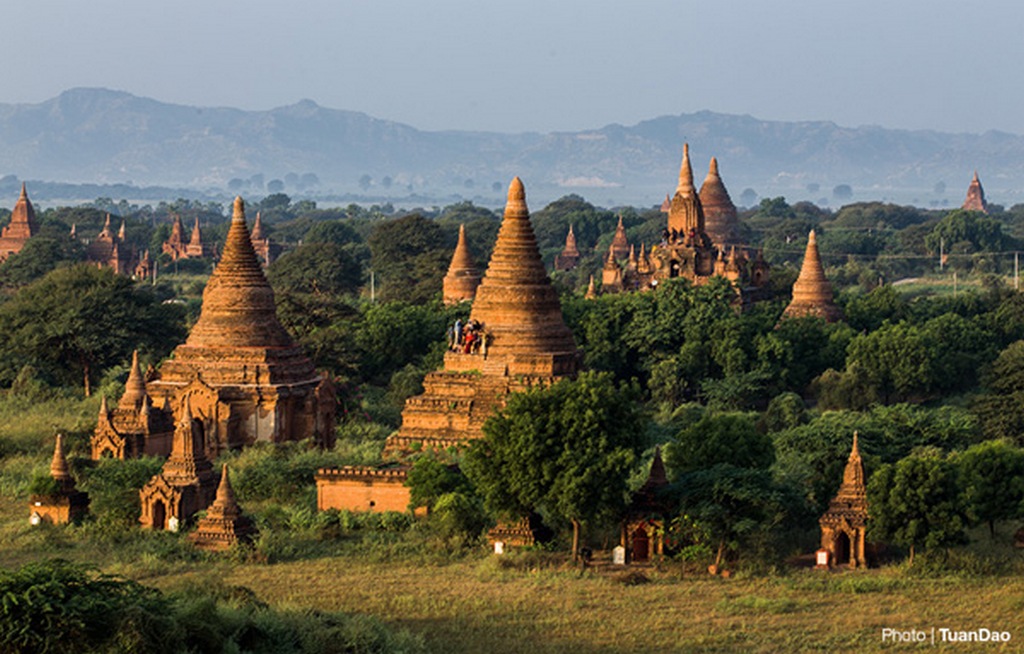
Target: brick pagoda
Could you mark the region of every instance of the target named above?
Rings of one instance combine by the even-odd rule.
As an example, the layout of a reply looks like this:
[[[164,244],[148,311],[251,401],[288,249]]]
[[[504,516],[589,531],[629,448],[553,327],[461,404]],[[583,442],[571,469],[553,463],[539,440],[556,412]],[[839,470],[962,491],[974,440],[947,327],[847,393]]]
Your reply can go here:
[[[577,246],[576,238],[573,231],[573,226],[570,224],[563,251],[555,257],[554,266],[555,270],[564,271],[569,271],[576,267],[581,256]]]
[[[483,437],[482,425],[494,411],[504,405],[507,394],[547,385],[578,372],[581,355],[563,318],[558,297],[545,270],[530,221],[522,183],[517,177],[510,185],[504,216],[488,268],[477,290],[469,320],[480,325],[484,343],[478,352],[450,351],[445,354],[444,367],[425,376],[423,394],[407,399],[400,429],[386,440],[385,456],[402,460],[411,452],[464,446],[469,440]],[[404,487],[406,475],[403,467],[382,469],[348,467],[322,470],[317,475],[319,507],[375,510],[408,504],[408,489]]]
[[[464,225],[460,225],[458,240],[448,271],[443,280],[443,302],[447,305],[452,305],[467,301],[472,301],[475,295],[481,279],[481,271],[471,257],[467,244]]]
[[[197,548],[214,551],[224,551],[237,544],[251,543],[258,534],[258,530],[252,520],[243,514],[237,503],[230,480],[226,463],[222,469],[220,480],[213,503],[207,510],[205,517],[199,520],[196,531],[189,535],[189,539]]]
[[[49,495],[32,495],[29,500],[30,516],[30,523],[35,525],[45,522],[53,524],[65,524],[78,521],[88,513],[89,499],[87,494],[76,489],[75,481],[69,470],[63,447],[63,436],[58,433],[56,437],[55,448],[50,468],[50,474],[56,483],[56,492]]]
[[[207,508],[214,501],[218,485],[217,475],[204,451],[204,431],[202,421],[192,415],[190,400],[186,397],[175,429],[171,454],[160,471],[140,491],[141,511],[140,522],[143,527],[152,529],[177,531],[197,512]]]
[[[699,198],[703,209],[705,221],[705,230],[713,242],[721,246],[737,243],[740,236],[737,209],[732,200],[719,175],[717,158],[711,157],[709,171],[700,189]]]
[[[984,213],[988,213],[984,192],[976,170],[975,170],[973,178],[969,186],[965,200],[961,208],[969,211],[976,211]]]
[[[828,322],[835,322],[842,319],[842,312],[834,303],[831,285],[825,276],[816,241],[815,231],[811,230],[808,237],[808,242],[801,270],[792,290],[792,300],[783,313],[782,318],[811,316],[823,318]]]
[[[830,561],[836,565],[847,565],[852,568],[866,566],[866,543],[865,539],[868,517],[868,509],[864,471],[858,445],[858,433],[854,432],[852,448],[844,471],[842,484],[837,494],[831,501],[828,509],[819,521],[821,532],[821,547],[830,552]]]
[[[144,456],[167,456],[170,452],[174,428],[173,415],[161,407],[155,407],[148,393],[136,350],[135,350],[124,393],[114,409],[109,409],[106,397],[102,397],[97,426],[91,439],[91,457],[97,460],[106,456],[122,459]]]
[[[39,231],[39,227],[33,206],[28,197],[25,184],[22,183],[21,193],[12,211],[9,222],[0,232],[0,263],[13,254],[19,253],[27,241]]]

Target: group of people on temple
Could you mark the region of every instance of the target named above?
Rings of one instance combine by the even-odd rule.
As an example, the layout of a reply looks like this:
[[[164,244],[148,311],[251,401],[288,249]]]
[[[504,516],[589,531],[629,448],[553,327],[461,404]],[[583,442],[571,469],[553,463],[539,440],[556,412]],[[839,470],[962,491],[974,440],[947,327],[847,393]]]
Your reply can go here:
[[[697,235],[697,230],[691,227],[688,235],[681,230],[664,228],[662,232],[662,245],[682,243],[687,246],[702,245],[698,242]]]
[[[448,346],[450,351],[466,354],[487,354],[488,336],[482,323],[472,318],[464,324],[458,318],[453,325],[449,326],[447,333]]]

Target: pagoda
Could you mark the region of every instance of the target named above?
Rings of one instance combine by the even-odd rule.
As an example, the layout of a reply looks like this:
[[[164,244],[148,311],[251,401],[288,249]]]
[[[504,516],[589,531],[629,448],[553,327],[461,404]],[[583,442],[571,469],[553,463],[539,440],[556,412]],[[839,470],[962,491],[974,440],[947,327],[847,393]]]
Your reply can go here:
[[[199,218],[196,215],[193,228],[189,242],[185,250],[185,256],[188,258],[213,258],[215,252],[212,244],[203,242]]]
[[[89,505],[88,494],[77,490],[74,479],[70,472],[63,447],[63,435],[58,433],[56,437],[55,447],[50,467],[50,475],[55,483],[55,492],[48,494],[30,496],[29,506],[30,510],[30,524],[37,525],[43,522],[54,524],[64,524],[77,521],[86,515]]]
[[[787,318],[811,316],[823,318],[827,322],[835,322],[842,319],[842,311],[833,303],[833,292],[830,284],[825,276],[816,241],[815,231],[811,230],[808,237],[808,242],[801,270],[792,290],[792,300],[783,313],[782,318]]]
[[[124,243],[125,235],[125,226],[124,221],[116,234],[111,228],[111,215],[107,213],[103,230],[86,246],[86,260],[101,268],[108,267],[118,274],[128,275],[134,273],[134,268],[131,264],[132,254],[130,248]]]
[[[470,440],[483,437],[483,422],[505,403],[508,394],[546,386],[577,373],[582,358],[564,321],[558,297],[545,269],[530,221],[522,182],[516,177],[510,185],[502,225],[486,272],[478,288],[467,325],[474,325],[481,335],[482,347],[469,353],[460,348],[445,353],[443,369],[429,373],[423,381],[424,394],[407,399],[400,429],[386,440],[385,456],[403,461],[408,454],[419,451],[464,447]],[[382,506],[408,505],[404,466],[377,469],[357,467],[322,469],[317,475],[319,508],[345,508],[361,510],[382,510]]]
[[[716,157],[710,159],[709,171],[700,189],[699,196],[705,219],[705,230],[712,242],[721,246],[737,242],[739,238],[739,225],[737,209],[722,181],[718,171],[718,163]]]
[[[984,192],[976,170],[975,170],[973,178],[969,186],[965,200],[961,208],[969,211],[976,211],[984,213],[988,213]]]
[[[627,257],[629,253],[629,245],[622,219],[621,213],[618,217],[618,221],[615,233],[611,245],[611,252],[613,253],[615,260],[621,260]]]
[[[851,451],[844,470],[842,483],[836,496],[832,499],[826,512],[819,520],[821,531],[821,548],[830,551],[830,560],[837,565],[848,565],[853,568],[867,565],[865,539],[867,523],[869,517],[863,465],[858,446],[858,433],[854,432]]]
[[[23,182],[20,195],[11,213],[10,221],[0,232],[0,263],[8,257],[21,251],[27,241],[39,231],[39,225],[36,219],[34,208],[28,197],[25,184]]]
[[[481,279],[481,272],[470,255],[465,234],[464,224],[459,227],[458,241],[448,270],[443,280],[443,301],[447,306],[473,300]]]
[[[570,225],[568,231],[564,248],[562,252],[555,257],[554,266],[555,270],[564,271],[568,271],[574,269],[577,265],[581,256],[578,249],[572,225]]]
[[[261,213],[257,212],[256,218],[250,235],[250,239],[253,247],[263,266],[266,267],[273,263],[280,255],[281,251],[281,247],[277,244],[271,242],[270,238],[264,232],[261,217]]]
[[[175,429],[171,453],[161,470],[140,491],[141,512],[140,521],[143,527],[152,529],[176,531],[196,513],[207,508],[214,500],[218,484],[217,476],[204,450],[204,431],[202,421],[193,416],[188,398],[186,397]]]
[[[187,250],[188,242],[185,238],[184,233],[184,229],[179,215],[175,215],[172,222],[171,233],[167,240],[162,245],[162,252],[171,256],[174,261],[180,258],[187,258]]]
[[[200,316],[186,339],[154,373],[145,386],[154,403],[177,413],[185,399],[190,397],[192,410],[204,426],[206,454],[213,458],[223,450],[237,448],[259,441],[276,442],[312,438],[318,445],[333,445],[335,398],[330,380],[317,374],[312,364],[277,319],[274,295],[251,244],[242,198],[236,198],[223,254],[205,288]]]
[[[174,429],[173,415],[159,407],[155,407],[147,391],[145,379],[139,364],[138,352],[134,351],[132,362],[124,393],[114,409],[109,409],[106,397],[102,398],[97,425],[90,442],[92,459],[97,460],[108,456],[119,459],[136,458],[143,456],[167,456],[170,451]]]
[[[237,544],[250,544],[258,534],[258,530],[252,520],[243,514],[237,503],[229,477],[226,463],[222,468],[220,480],[213,504],[208,507],[205,517],[199,520],[196,531],[189,535],[189,540],[199,549],[215,551],[224,551]]]

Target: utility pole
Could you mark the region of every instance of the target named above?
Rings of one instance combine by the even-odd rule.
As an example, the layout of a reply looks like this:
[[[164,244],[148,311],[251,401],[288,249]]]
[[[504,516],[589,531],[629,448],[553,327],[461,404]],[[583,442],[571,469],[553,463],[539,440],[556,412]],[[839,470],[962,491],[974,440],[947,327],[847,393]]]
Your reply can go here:
[[[1020,291],[1019,268],[1019,252],[1014,252],[1014,286],[1016,291]]]
[[[940,258],[939,260],[940,272],[943,271],[944,251],[944,238],[940,238]]]

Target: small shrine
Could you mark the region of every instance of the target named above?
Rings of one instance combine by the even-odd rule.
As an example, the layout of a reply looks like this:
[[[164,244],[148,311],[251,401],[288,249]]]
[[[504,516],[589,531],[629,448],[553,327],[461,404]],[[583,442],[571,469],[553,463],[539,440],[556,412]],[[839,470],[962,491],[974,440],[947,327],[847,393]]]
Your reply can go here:
[[[109,408],[106,397],[102,397],[97,426],[91,438],[91,457],[96,460],[107,456],[120,459],[133,458],[144,456],[167,456],[171,450],[174,427],[173,417],[169,411],[154,406],[148,394],[144,377],[139,363],[138,352],[134,351],[132,362],[124,393],[114,409]]]
[[[202,420],[193,417],[188,397],[186,398],[174,434],[172,450],[162,469],[140,491],[141,511],[140,522],[143,527],[158,530],[178,531],[198,512],[205,509],[213,503],[219,486],[217,475],[205,454],[205,438]]]
[[[188,258],[213,258],[215,254],[215,249],[213,244],[203,241],[199,218],[196,215],[190,239],[185,249],[185,256]]]
[[[568,231],[564,248],[562,252],[555,257],[554,265],[554,269],[560,271],[568,271],[574,269],[577,265],[581,257],[573,230],[573,226],[571,224]]]
[[[271,265],[280,255],[282,249],[280,245],[273,243],[265,233],[262,224],[261,213],[257,212],[256,218],[250,236],[250,238],[253,248],[264,267]]]
[[[827,322],[835,322],[843,319],[842,311],[834,304],[832,287],[825,276],[816,241],[815,230],[810,230],[807,247],[801,269],[792,291],[792,299],[782,315],[781,319],[810,316],[822,318]]]
[[[620,541],[630,562],[644,563],[664,554],[664,532],[666,524],[666,516],[671,515],[673,507],[664,497],[664,491],[669,485],[659,448],[656,448],[647,480],[633,495],[624,515]]]
[[[65,524],[78,521],[88,513],[89,501],[88,493],[76,490],[75,480],[70,472],[63,447],[63,435],[58,433],[56,437],[55,448],[50,468],[50,475],[55,483],[54,493],[32,495],[29,500],[30,524],[37,525],[44,522],[52,524]]]
[[[961,208],[970,211],[976,211],[988,214],[987,204],[982,186],[976,170],[975,170],[973,178],[968,188],[965,200]]]
[[[183,225],[179,215],[174,215],[172,222],[171,233],[167,240],[162,245],[162,252],[169,255],[174,260],[182,258],[187,258],[187,252],[188,240],[185,238]]]
[[[129,275],[134,274],[135,268],[132,264],[133,254],[130,247],[125,243],[126,229],[124,220],[116,233],[112,230],[110,214],[107,213],[104,226],[100,233],[86,246],[86,260],[101,268],[111,268],[116,274]]]
[[[0,232],[0,262],[5,261],[10,255],[19,253],[28,240],[39,232],[39,226],[33,206],[27,195],[26,187],[23,182],[20,195],[13,209],[8,223]]]
[[[819,521],[821,532],[821,547],[828,552],[831,565],[847,565],[851,568],[867,566],[865,537],[867,524],[869,518],[864,471],[858,445],[858,434],[854,431],[852,448],[843,475],[843,481],[836,495],[831,501],[828,509]]]
[[[224,464],[213,504],[209,506],[204,517],[200,519],[196,531],[188,535],[189,539],[197,548],[212,551],[225,551],[238,544],[249,544],[258,536],[258,530],[252,520],[243,514],[236,500],[230,481],[227,465]]]
[[[467,243],[464,224],[459,227],[458,241],[448,270],[443,280],[443,302],[447,305],[453,305],[473,300],[481,280],[481,272],[470,255]]]

